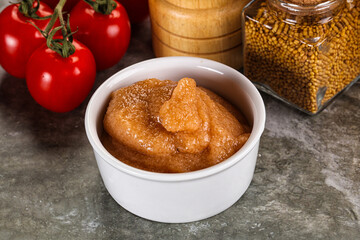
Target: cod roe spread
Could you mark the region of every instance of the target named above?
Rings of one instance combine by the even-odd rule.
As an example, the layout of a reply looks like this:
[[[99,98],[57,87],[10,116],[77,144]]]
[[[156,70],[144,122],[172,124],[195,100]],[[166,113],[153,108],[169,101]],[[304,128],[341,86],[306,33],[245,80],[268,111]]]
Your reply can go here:
[[[209,90],[197,86],[194,80],[190,78],[184,78],[177,82],[169,80],[148,79],[117,90],[113,92],[103,121],[105,130],[101,138],[104,147],[115,157],[128,165],[148,171],[168,173],[176,173],[193,171],[212,166],[228,158],[241,148],[248,138],[250,133],[250,128],[244,117],[238,110],[225,100]]]

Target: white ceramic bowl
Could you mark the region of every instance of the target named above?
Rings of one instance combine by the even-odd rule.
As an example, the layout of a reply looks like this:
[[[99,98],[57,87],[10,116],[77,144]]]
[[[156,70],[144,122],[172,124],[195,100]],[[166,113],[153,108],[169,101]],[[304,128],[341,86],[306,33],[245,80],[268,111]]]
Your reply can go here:
[[[263,101],[258,91],[248,79],[236,70],[217,62],[200,58],[188,57],[165,57],[148,60],[135,64],[120,71],[104,82],[96,91],[91,98],[86,110],[85,125],[87,136],[92,146],[102,179],[111,196],[123,207],[134,214],[144,218],[160,222],[175,223],[189,222],[204,219],[220,213],[231,206],[241,197],[248,187],[252,179],[257,158],[259,142],[265,125],[265,110]],[[243,112],[252,126],[252,131],[248,140],[242,148],[231,157],[216,165],[205,169],[186,173],[167,174],[150,172],[138,169],[125,164],[113,157],[103,146],[99,138],[103,130],[102,122],[109,100],[110,93],[115,90],[145,79],[152,78],[178,80],[184,77],[190,77],[196,80],[197,84],[212,90],[230,101]]]

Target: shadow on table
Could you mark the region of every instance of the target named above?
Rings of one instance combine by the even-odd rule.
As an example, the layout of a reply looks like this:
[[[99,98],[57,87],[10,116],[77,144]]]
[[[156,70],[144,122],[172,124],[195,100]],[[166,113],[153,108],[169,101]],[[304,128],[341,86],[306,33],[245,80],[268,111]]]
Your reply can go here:
[[[3,78],[0,82],[0,116],[2,119],[2,127],[13,131],[13,130],[26,132],[31,131],[36,141],[39,141],[39,146],[55,146],[61,144],[76,144],[76,142],[70,142],[71,138],[84,132],[83,122],[85,110],[88,99],[85,100],[79,107],[72,111],[67,113],[54,113],[40,106],[31,96],[27,88],[25,79],[18,79],[4,73]]]

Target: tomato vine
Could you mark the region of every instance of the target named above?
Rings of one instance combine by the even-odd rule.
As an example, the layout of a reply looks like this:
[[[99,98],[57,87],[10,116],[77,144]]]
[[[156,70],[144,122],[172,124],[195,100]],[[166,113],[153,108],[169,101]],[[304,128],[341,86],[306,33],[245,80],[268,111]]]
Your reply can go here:
[[[70,26],[69,16],[68,16],[66,24],[63,17],[63,8],[67,0],[60,0],[56,7],[55,6],[54,12],[51,17],[50,21],[45,29],[46,30],[42,30],[35,25],[34,25],[41,33],[45,37],[48,48],[56,52],[65,58],[69,57],[71,55],[75,52],[75,47],[72,43],[73,41],[73,37],[72,35],[76,32],[72,32]],[[55,34],[60,30],[62,31],[62,38],[54,38]],[[60,23],[60,26],[53,28],[58,19]]]
[[[117,3],[113,0],[94,0],[96,1],[88,0],[83,0],[87,3],[95,10],[95,12],[107,15],[111,14],[112,11],[117,7]]]

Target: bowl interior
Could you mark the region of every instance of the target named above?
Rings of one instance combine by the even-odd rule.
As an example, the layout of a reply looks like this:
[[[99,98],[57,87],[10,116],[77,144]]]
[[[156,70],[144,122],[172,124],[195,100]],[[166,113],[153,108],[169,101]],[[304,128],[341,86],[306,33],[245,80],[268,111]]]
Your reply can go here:
[[[101,144],[99,138],[103,130],[102,123],[111,92],[118,89],[149,78],[157,78],[161,80],[173,80],[177,81],[185,77],[189,77],[195,79],[197,85],[202,86],[211,90],[228,100],[238,108],[246,117],[249,123],[252,127],[252,132],[248,141],[236,154],[240,152],[245,155],[259,140],[264,128],[265,120],[265,111],[263,102],[259,93],[252,83],[244,76],[237,71],[220,63],[214,61],[190,57],[165,57],[145,61],[131,66],[117,73],[104,82],[97,90],[92,97],[86,110],[85,123],[89,140],[95,150],[107,155],[106,158],[112,158],[108,161],[115,161],[120,162],[110,155]],[[221,163],[207,169],[217,167],[232,158],[229,158]],[[131,169],[138,173],[147,171]],[[196,172],[207,170],[203,169]],[[114,163],[118,167],[118,163]]]

